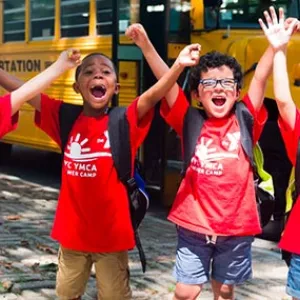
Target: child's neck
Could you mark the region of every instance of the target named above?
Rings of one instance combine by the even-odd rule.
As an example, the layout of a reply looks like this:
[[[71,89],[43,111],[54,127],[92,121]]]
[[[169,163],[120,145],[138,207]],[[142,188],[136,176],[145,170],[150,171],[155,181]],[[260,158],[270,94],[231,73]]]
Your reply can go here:
[[[83,109],[83,113],[85,116],[92,117],[99,117],[107,114],[109,109],[108,106],[106,106],[100,109],[95,109],[88,107],[84,106]]]

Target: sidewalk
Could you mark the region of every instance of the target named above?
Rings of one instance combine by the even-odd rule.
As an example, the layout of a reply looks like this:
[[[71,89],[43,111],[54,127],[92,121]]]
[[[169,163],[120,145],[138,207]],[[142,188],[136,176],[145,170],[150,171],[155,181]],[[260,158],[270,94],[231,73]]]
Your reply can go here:
[[[0,214],[2,225],[0,225],[0,299],[37,300],[56,299],[54,292],[58,245],[50,239],[49,235],[57,202],[58,190],[24,181],[17,178],[0,174]],[[141,237],[148,262],[148,269],[144,275],[141,271],[137,250],[130,251],[130,261],[131,283],[133,291],[133,299],[138,300],[152,299],[157,300],[171,300],[175,285],[172,272],[175,257],[176,241],[176,234],[174,226],[170,223],[158,217],[153,213],[149,213],[143,223],[140,231]],[[237,289],[236,296],[237,300],[278,300],[289,299],[284,293],[287,269],[284,263],[280,259],[279,251],[274,243],[256,239],[253,248],[254,270],[254,279],[245,284]],[[92,274],[83,300],[89,300],[96,299],[95,278]],[[208,284],[200,297],[204,300],[213,299]]]

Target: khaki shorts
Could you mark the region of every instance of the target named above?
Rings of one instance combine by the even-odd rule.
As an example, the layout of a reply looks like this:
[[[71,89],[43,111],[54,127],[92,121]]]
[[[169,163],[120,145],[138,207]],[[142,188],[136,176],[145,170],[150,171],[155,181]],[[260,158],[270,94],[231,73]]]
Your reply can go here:
[[[93,264],[95,265],[98,293],[98,300],[124,300],[131,299],[131,292],[129,283],[128,255],[127,251],[110,253],[91,253],[75,251],[60,247],[58,257],[58,268],[56,286],[56,291],[58,298],[64,300],[77,298],[84,294],[85,288],[90,275],[91,269]]]

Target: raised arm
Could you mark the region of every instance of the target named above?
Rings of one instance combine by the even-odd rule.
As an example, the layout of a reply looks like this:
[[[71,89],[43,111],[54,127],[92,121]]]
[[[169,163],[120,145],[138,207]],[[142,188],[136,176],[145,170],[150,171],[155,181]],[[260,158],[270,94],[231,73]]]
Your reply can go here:
[[[40,99],[38,102],[38,98],[33,98],[38,95],[44,90],[56,79],[66,71],[80,64],[80,51],[72,49],[62,52],[56,62],[55,62],[50,66],[42,72],[25,83],[11,93],[11,98],[12,114],[16,113],[20,108],[23,103],[31,99],[33,99],[37,101],[35,104],[37,110],[40,110]]]
[[[10,74],[2,69],[0,69],[0,84],[3,88],[9,92],[10,92],[14,91],[20,87],[24,84],[24,82],[18,78]],[[38,95],[28,101],[28,103],[34,107],[35,109],[40,110],[40,105],[41,97],[42,96]]]
[[[141,24],[131,24],[126,31],[126,35],[134,41],[137,46],[139,46],[142,51],[144,56],[152,71],[156,78],[159,80],[169,69],[168,65],[164,62],[157,52],[153,45],[149,39],[147,34],[145,30]],[[169,107],[172,107],[175,102],[178,92],[178,86],[176,82],[165,96],[168,103]]]
[[[168,91],[172,88],[181,73],[185,67],[189,66],[193,66],[197,64],[199,60],[199,54],[201,47],[199,44],[192,44],[187,46],[182,50],[174,63],[170,69],[163,75],[159,81],[141,95],[138,102],[138,116],[140,120],[156,103],[158,103],[161,98],[165,96]]]
[[[274,52],[273,79],[275,99],[282,119],[293,129],[295,125],[296,109],[294,102],[291,95],[288,76],[286,58],[287,45],[290,39],[292,34],[298,26],[298,21],[295,19],[286,26],[284,24],[284,12],[281,7],[279,10],[279,22],[275,13],[275,16],[270,9],[271,17],[267,12],[265,15],[267,26],[260,18],[259,22]]]
[[[2,87],[9,92],[11,92],[15,90],[21,86],[24,82],[16,77],[10,74],[2,69],[0,69],[0,86]]]
[[[274,56],[274,52],[273,48],[270,44],[259,61],[249,87],[248,94],[251,100],[254,107],[257,111],[261,108],[264,98],[265,91],[267,83],[267,80],[270,75],[272,71],[273,60]],[[277,20],[276,13],[274,7],[270,7],[270,11],[271,17],[267,11],[263,12],[268,24],[271,22],[271,18]],[[288,18],[283,24],[284,28],[288,28],[291,23],[296,19],[292,18]],[[297,22],[297,26],[300,26],[298,20]],[[277,37],[280,38],[282,37]]]

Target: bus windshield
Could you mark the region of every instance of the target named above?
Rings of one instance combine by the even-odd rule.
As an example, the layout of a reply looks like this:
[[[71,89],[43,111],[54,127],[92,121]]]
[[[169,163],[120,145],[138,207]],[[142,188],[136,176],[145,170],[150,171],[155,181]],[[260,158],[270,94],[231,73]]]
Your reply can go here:
[[[284,9],[286,15],[298,17],[298,1],[286,0],[277,0],[276,2],[271,0],[224,0],[219,2],[220,6],[212,6],[208,3],[211,1],[204,1],[205,7],[205,29],[224,28],[230,27],[233,28],[259,28],[258,19],[259,18],[263,17],[263,11],[268,9],[270,6],[281,7]]]

